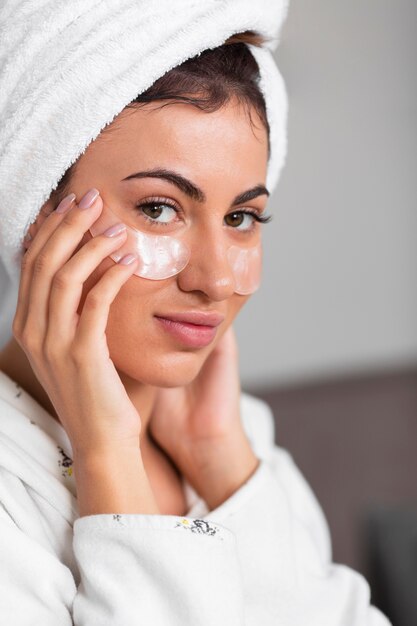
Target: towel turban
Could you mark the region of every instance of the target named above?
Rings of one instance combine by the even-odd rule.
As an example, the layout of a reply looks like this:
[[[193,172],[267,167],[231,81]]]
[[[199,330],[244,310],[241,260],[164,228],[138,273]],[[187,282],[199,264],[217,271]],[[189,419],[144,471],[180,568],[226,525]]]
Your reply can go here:
[[[0,255],[7,273],[15,285],[19,281],[23,238],[62,176],[106,126],[135,98],[169,70],[206,49],[217,47],[233,34],[247,30],[255,30],[271,39],[260,48],[248,45],[260,68],[260,88],[264,96],[270,131],[271,154],[268,164],[267,185],[272,192],[285,159],[287,100],[284,84],[272,55],[278,43],[278,35],[287,11],[287,0],[97,0],[2,0],[0,10]]]

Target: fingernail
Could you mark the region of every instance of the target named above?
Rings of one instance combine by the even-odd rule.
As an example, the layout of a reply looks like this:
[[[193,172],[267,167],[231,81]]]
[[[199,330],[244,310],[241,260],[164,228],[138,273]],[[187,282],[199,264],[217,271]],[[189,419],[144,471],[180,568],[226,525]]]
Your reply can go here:
[[[126,230],[126,226],[122,223],[119,223],[112,226],[103,232],[103,236],[104,235],[108,237],[112,237],[117,235]]]
[[[137,257],[136,256],[132,254],[128,254],[121,258],[118,263],[120,264],[127,265],[131,264],[131,263],[137,259]]]
[[[67,196],[61,201],[56,209],[57,214],[58,213],[63,213],[67,210],[68,210],[71,205],[77,196],[73,193],[72,193]]]
[[[83,196],[78,206],[79,206],[80,209],[85,209],[91,207],[98,196],[99,192],[96,188],[92,188]]]

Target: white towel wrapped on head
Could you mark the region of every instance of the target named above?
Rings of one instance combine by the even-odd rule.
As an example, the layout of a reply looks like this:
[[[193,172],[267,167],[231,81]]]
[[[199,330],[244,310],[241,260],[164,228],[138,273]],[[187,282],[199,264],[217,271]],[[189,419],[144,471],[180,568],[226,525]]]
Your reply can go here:
[[[287,9],[287,0],[157,0],[3,0],[0,9],[0,256],[14,285],[19,281],[23,238],[62,176],[106,126],[135,98],[169,70],[206,49],[217,47],[233,34],[247,30],[255,30],[273,40],[261,47],[249,46],[260,68],[260,87],[265,97],[270,133],[271,154],[268,166],[267,185],[271,192],[277,181],[286,153],[287,98],[283,81],[272,56]]]

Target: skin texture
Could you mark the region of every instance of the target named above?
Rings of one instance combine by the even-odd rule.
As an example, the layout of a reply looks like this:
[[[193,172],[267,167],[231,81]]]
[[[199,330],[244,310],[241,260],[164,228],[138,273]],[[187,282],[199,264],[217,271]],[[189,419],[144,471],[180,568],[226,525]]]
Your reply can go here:
[[[257,126],[251,126],[245,109],[233,100],[219,110],[210,114],[184,103],[158,108],[151,104],[137,110],[125,109],[80,157],[69,191],[76,193],[76,203],[92,187],[98,188],[102,198],[123,221],[133,225],[143,219],[135,205],[152,197],[173,201],[183,213],[176,215],[168,208],[164,214],[175,222],[167,229],[174,234],[176,228],[188,227],[194,244],[191,261],[181,273],[165,280],[152,281],[133,275],[124,283],[111,304],[106,330],[109,353],[130,400],[140,415],[141,427],[140,448],[146,469],[167,497],[175,487],[172,470],[189,471],[188,479],[201,493],[207,474],[213,477],[211,492],[203,494],[213,507],[226,497],[256,468],[256,462],[244,436],[239,413],[239,382],[237,349],[232,323],[249,297],[234,293],[234,280],[225,252],[232,244],[254,246],[259,242],[263,226],[256,222],[250,234],[224,223],[225,216],[241,209],[264,211],[268,196],[262,195],[241,206],[231,208],[233,197],[259,184],[265,184],[267,163],[267,138],[265,129],[254,111],[251,116]],[[180,344],[160,328],[153,316],[189,310],[217,311],[225,316],[212,343],[203,348],[189,348]],[[0,355],[0,367],[20,384],[59,421],[59,417],[31,368],[25,354],[13,338]],[[175,170],[201,187],[207,197],[204,203],[193,200],[168,181],[152,178],[121,180],[134,172],[157,167]],[[106,256],[85,282],[77,312],[81,312],[87,293],[115,262]],[[29,231],[33,237],[55,206],[48,200]],[[225,492],[218,489],[219,481],[233,464],[233,458],[240,459],[240,469],[231,475]],[[86,231],[77,251],[92,237]],[[249,228],[253,218],[247,217],[243,228]],[[162,226],[151,230],[162,235],[165,231]]]

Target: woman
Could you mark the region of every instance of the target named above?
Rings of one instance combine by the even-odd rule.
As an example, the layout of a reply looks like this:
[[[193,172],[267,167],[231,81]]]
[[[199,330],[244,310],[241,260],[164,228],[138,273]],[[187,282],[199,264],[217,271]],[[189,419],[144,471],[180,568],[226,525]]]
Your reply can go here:
[[[12,624],[256,624],[385,625],[389,623],[370,602],[368,584],[359,574],[331,562],[328,529],[317,501],[287,452],[274,444],[271,413],[264,403],[241,392],[233,320],[251,295],[238,288],[239,271],[230,261],[229,249],[259,249],[269,193],[265,185],[269,148],[269,131],[264,101],[257,87],[257,66],[246,44],[262,45],[262,36],[248,31],[168,72],[111,123],[68,171],[31,226],[22,263],[18,302],[13,323],[13,337],[0,356],[3,466],[0,477],[2,576],[1,618]],[[136,274],[141,260],[129,249],[116,264],[111,256],[127,242],[131,228],[145,234],[175,237],[189,254],[179,272],[160,280]],[[112,213],[119,227],[106,234],[93,226]],[[60,454],[61,478],[52,460],[54,446]]]

